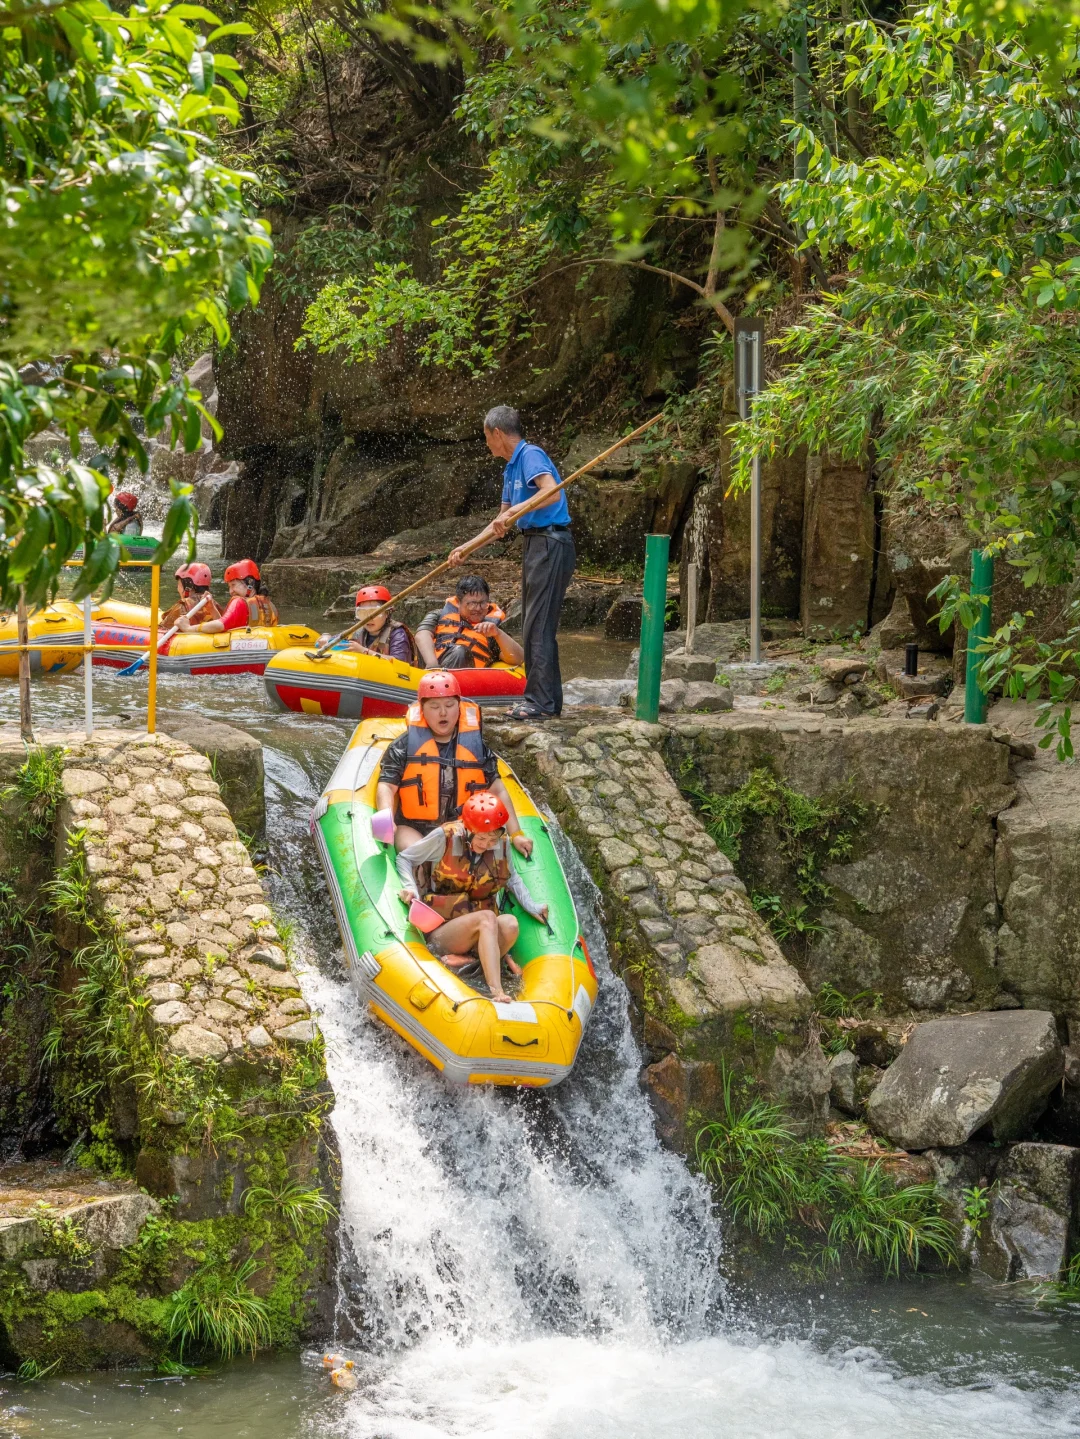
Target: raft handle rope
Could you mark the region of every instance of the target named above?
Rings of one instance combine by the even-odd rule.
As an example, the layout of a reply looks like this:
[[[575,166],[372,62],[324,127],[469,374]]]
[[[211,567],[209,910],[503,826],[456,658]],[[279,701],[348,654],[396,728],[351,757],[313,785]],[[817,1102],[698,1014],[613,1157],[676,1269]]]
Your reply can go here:
[[[552,497],[621,448],[644,433],[664,417],[660,412],[596,456],[555,486],[541,490],[531,499],[513,508],[503,518],[512,517],[510,522],[514,523],[522,516],[551,502]],[[305,651],[305,657],[313,662],[326,659],[337,643],[350,638],[373,619],[388,612],[400,601],[414,593],[451,567],[448,558],[378,608],[338,634],[331,637],[313,651]],[[471,555],[492,542],[493,536],[486,539],[480,537],[461,548],[463,557]]]

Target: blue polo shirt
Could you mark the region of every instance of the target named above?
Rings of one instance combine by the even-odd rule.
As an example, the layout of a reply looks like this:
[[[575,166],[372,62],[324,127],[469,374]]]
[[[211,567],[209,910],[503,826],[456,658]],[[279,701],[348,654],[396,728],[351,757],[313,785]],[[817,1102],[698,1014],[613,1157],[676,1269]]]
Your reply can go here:
[[[539,446],[520,440],[505,468],[501,503],[515,506],[531,498],[537,493],[536,476],[545,473],[551,474],[558,484],[561,477],[552,460]],[[517,522],[517,527],[522,530],[559,525],[570,525],[570,516],[565,492],[560,492],[554,501],[523,516]]]

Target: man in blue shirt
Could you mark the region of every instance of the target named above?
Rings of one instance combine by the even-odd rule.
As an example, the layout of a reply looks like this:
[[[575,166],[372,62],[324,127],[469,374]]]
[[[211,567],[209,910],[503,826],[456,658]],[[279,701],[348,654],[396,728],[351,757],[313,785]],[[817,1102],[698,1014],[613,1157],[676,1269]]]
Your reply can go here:
[[[562,687],[556,634],[563,600],[577,561],[565,492],[557,490],[545,503],[519,517],[517,507],[546,490],[554,490],[560,481],[558,469],[542,448],[524,441],[518,411],[502,404],[489,411],[484,420],[485,441],[491,454],[506,461],[500,512],[477,539],[501,539],[515,523],[523,534],[522,602],[524,663],[526,671],[526,690],[521,702],[507,712],[509,718],[534,719],[560,715],[562,708]],[[462,564],[465,558],[464,546],[450,553],[450,564]]]

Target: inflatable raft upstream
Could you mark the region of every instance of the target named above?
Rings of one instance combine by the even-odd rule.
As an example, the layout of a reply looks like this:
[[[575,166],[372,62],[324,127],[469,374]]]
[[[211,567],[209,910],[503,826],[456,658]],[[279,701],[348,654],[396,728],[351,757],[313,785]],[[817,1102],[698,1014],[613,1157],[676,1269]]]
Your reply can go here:
[[[404,721],[380,720],[361,722],[312,815],[312,827],[331,892],[352,982],[362,1002],[453,1082],[538,1087],[556,1084],[570,1074],[597,991],[596,977],[580,930],[573,900],[545,822],[507,765],[500,761],[499,772],[510,793],[522,827],[535,844],[529,861],[513,851],[512,859],[536,901],[549,907],[547,926],[511,905],[521,930],[512,954],[523,970],[519,993],[512,1004],[497,1004],[445,966],[428,950],[422,933],[409,924],[392,846],[379,843],[371,834],[379,769],[385,747],[404,730]]]
[[[63,674],[76,669],[83,661],[84,623],[82,607],[72,601],[56,600],[52,604],[28,613],[28,644],[45,644],[48,648],[30,650],[30,670],[32,676]],[[0,612],[0,677],[15,678],[18,674],[18,631],[16,614]]]
[[[305,649],[284,649],[273,655],[263,674],[269,700],[280,709],[355,720],[402,716],[415,698],[419,681],[425,671],[395,659],[336,649],[315,660]],[[486,707],[508,705],[525,692],[525,674],[522,668],[498,664],[491,667],[455,670],[462,695]]]
[[[189,675],[263,673],[270,658],[277,651],[303,644],[315,644],[318,638],[316,632],[303,625],[280,625],[273,627],[250,627],[214,634],[176,634],[169,643],[168,652],[158,658],[159,673],[180,673]],[[124,668],[149,646],[150,608],[109,599],[93,611],[94,643],[106,647],[94,653],[94,664],[117,669]]]

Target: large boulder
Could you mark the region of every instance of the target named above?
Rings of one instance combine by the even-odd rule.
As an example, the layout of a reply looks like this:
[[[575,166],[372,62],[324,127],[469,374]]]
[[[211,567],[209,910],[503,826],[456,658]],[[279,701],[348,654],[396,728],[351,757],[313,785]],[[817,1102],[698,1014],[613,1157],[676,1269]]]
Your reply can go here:
[[[906,1150],[958,1146],[985,1129],[997,1140],[1018,1139],[1041,1113],[1063,1070],[1063,1053],[1052,1014],[1042,1011],[1015,1010],[979,1013],[936,1020],[919,1025],[874,1092],[866,1109],[870,1126]]]

